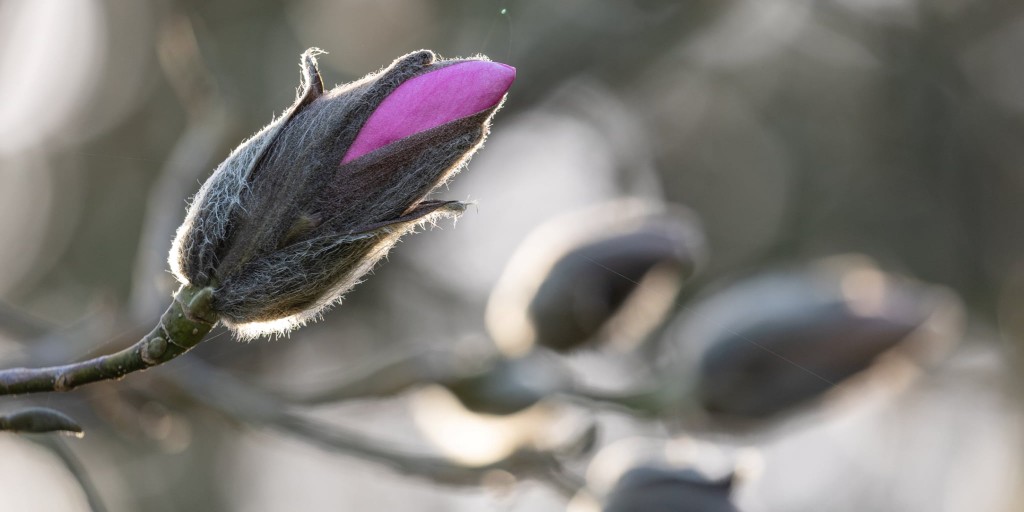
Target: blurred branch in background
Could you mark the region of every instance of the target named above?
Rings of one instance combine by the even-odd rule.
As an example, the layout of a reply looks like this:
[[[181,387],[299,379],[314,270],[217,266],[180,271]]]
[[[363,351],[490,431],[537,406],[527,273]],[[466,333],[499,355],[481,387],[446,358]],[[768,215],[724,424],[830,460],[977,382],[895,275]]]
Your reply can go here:
[[[183,15],[173,14],[164,19],[158,36],[157,47],[160,66],[186,113],[186,124],[151,189],[137,256],[130,302],[135,320],[147,319],[159,313],[167,296],[177,285],[166,271],[166,258],[175,229],[180,224],[185,202],[195,191],[195,187],[223,157],[234,141],[230,138],[236,127],[230,104],[223,97],[218,89],[211,71],[203,59],[191,21]]]
[[[92,512],[104,512],[108,510],[92,480],[87,469],[75,454],[62,439],[51,436],[33,436],[31,440],[47,448],[59,458],[76,479],[85,495]]]
[[[131,373],[138,372],[169,361],[189,351],[205,338],[217,321],[217,317],[212,311],[213,294],[210,288],[197,289],[190,286],[182,286],[156,326],[138,342],[117,352],[82,361],[49,367],[15,368],[0,370],[0,395],[14,395],[30,393],[69,391],[83,385],[108,380],[118,380]]]
[[[163,378],[180,390],[185,391],[194,400],[223,414],[232,421],[245,423],[255,427],[264,426],[293,435],[330,450],[352,455],[385,465],[397,472],[429,479],[442,484],[464,486],[479,486],[489,472],[500,471],[518,478],[541,478],[557,486],[571,497],[582,485],[569,474],[565,473],[554,453],[547,453],[524,450],[517,451],[505,459],[477,467],[462,466],[441,458],[410,454],[384,447],[377,441],[288,412],[288,404],[255,389],[252,385],[236,380],[223,372],[198,364],[192,364],[186,376],[168,373]],[[582,437],[569,445],[589,444],[587,439],[593,437],[593,432],[586,430]]]

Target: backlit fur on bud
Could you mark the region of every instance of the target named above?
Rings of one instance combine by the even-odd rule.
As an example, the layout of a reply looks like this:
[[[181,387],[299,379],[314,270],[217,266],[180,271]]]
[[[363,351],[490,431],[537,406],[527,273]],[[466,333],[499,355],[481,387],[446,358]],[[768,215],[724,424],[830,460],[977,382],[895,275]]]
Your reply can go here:
[[[348,151],[364,126],[390,95],[410,80],[454,65],[489,62],[484,59],[440,60],[430,51],[413,52],[396,60],[389,68],[325,92],[315,58],[320,51],[312,48],[302,55],[302,82],[295,102],[286,112],[236,148],[203,185],[194,198],[173,243],[169,261],[174,275],[184,284],[215,287],[214,307],[225,323],[247,338],[266,333],[283,333],[316,317],[359,281],[401,236],[421,224],[459,215],[466,206],[461,202],[424,200],[429,193],[457,173],[486,137],[491,117],[499,107],[515,71],[498,63],[497,78],[486,83],[493,98],[483,110],[434,125],[407,127],[408,136],[364,149],[354,159]],[[459,96],[450,99],[458,107]]]

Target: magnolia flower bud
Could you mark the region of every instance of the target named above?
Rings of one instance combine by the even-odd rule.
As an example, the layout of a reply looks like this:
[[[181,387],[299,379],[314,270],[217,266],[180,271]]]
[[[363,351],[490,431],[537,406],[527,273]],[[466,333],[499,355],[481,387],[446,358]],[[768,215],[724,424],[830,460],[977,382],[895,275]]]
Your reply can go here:
[[[466,205],[456,201],[425,200],[429,193],[457,173],[486,137],[491,119],[515,77],[515,68],[483,59],[440,60],[426,49],[400,57],[389,68],[325,92],[315,60],[318,50],[310,49],[301,56],[302,81],[296,102],[285,113],[235,149],[198,191],[173,243],[169,261],[174,275],[185,285],[214,288],[213,307],[225,323],[247,338],[270,332],[284,332],[305,322],[336,302],[392,247],[399,237],[426,222],[461,213]]]
[[[609,496],[602,512],[737,512],[738,510],[730,499],[732,476],[717,480],[712,480],[693,470],[687,469],[668,469],[644,466],[632,469],[622,476]]]
[[[693,276],[705,257],[704,237],[695,217],[682,207],[632,199],[603,204],[553,220],[531,233],[512,257],[490,299],[487,310],[488,328],[500,349],[506,354],[521,355],[537,344],[563,353],[594,346],[606,340],[625,350],[633,348],[661,323],[673,306],[676,295],[685,280]]]
[[[571,387],[572,381],[571,371],[549,352],[534,350],[523,356],[513,358],[499,357],[488,366],[477,373],[456,378],[442,383],[467,409],[478,413],[496,415],[507,415],[519,412],[532,406],[546,398]]]
[[[671,293],[661,294],[658,298],[663,302],[671,302],[682,280],[692,275],[695,268],[694,256],[687,240],[676,231],[666,229],[670,224],[658,226],[644,226],[630,232],[613,235],[578,246],[560,257],[547,274],[529,303],[527,311],[535,330],[537,343],[557,351],[569,351],[583,347],[619,312],[630,297],[645,286],[644,278],[657,270],[671,273]]]
[[[739,426],[747,421],[769,418],[803,405],[846,383],[848,379],[874,366],[884,355],[898,353],[908,359],[928,356],[929,349],[938,348],[943,342],[927,332],[926,325],[951,310],[950,296],[942,290],[890,275],[858,260],[829,260],[804,270],[771,272],[741,280],[696,304],[689,312],[678,335],[680,353],[691,362],[688,368],[679,368],[676,373],[693,377],[694,397],[704,410],[719,420]]]
[[[0,416],[0,431],[32,433],[61,432],[80,437],[84,436],[82,427],[73,419],[58,411],[49,408],[39,407],[29,407],[9,414]]]

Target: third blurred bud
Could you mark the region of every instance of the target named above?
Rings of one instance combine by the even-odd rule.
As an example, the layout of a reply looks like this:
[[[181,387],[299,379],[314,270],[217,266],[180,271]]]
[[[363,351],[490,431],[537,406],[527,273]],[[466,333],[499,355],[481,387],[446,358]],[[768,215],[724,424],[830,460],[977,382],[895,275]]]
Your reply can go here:
[[[690,382],[688,393],[699,408],[717,420],[746,421],[778,415],[837,389],[845,389],[850,378],[874,367],[883,359],[920,363],[945,353],[949,342],[957,340],[962,309],[959,301],[950,291],[882,272],[861,256],[826,259],[804,268],[767,272],[740,280],[703,299],[685,313],[673,334],[680,356],[670,373]]]

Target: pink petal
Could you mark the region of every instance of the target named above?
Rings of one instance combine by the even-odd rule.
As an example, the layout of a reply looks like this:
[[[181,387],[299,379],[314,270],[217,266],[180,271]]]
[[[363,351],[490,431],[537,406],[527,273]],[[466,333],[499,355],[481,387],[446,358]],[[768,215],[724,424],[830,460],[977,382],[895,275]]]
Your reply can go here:
[[[343,164],[403,138],[477,113],[492,107],[499,103],[515,78],[515,68],[504,64],[486,61],[466,61],[423,74],[404,82],[387,97],[370,116],[342,160]]]

